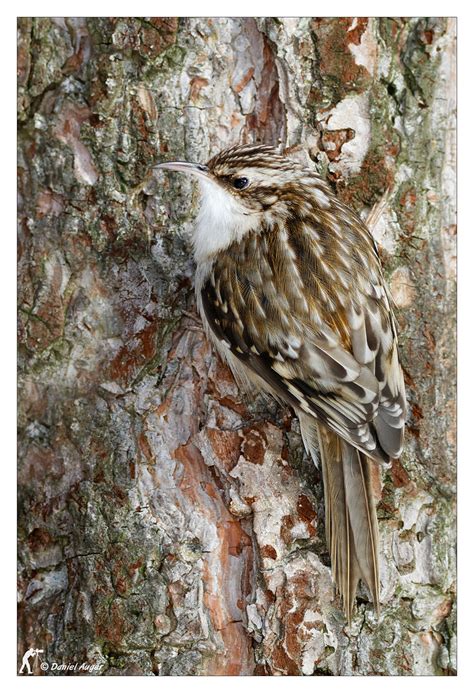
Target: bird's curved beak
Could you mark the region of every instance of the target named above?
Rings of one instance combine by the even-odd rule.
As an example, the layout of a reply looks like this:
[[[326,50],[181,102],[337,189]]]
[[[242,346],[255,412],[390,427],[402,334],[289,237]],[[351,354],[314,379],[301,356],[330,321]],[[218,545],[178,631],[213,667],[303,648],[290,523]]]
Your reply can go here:
[[[208,167],[202,164],[178,161],[172,161],[159,164],[153,167],[154,169],[174,171],[193,175],[202,178],[209,179],[210,173]]]

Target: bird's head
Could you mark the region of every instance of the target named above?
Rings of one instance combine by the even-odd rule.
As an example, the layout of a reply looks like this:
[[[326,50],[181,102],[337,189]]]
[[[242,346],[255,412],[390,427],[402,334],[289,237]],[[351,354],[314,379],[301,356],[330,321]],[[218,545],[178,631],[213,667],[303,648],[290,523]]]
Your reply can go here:
[[[301,166],[279,154],[276,148],[266,145],[238,145],[221,152],[204,164],[176,161],[159,164],[156,168],[180,172],[195,176],[200,182],[203,196],[221,194],[227,195],[249,212],[262,212],[277,202],[284,187],[295,179],[295,172]]]
[[[286,218],[291,212],[298,213],[302,207],[310,208],[316,202],[312,190],[317,193],[316,183],[322,183],[317,175],[299,163],[285,157],[272,146],[247,144],[235,146],[219,153],[204,164],[176,161],[159,164],[156,168],[190,174],[198,179],[201,190],[201,207],[198,219],[195,243],[197,254],[208,256],[212,251],[221,250],[250,231]]]

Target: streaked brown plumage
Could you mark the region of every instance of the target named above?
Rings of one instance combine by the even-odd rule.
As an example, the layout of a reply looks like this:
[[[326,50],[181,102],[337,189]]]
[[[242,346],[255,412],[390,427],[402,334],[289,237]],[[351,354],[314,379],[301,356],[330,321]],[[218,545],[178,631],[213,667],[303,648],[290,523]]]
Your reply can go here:
[[[328,185],[309,169],[278,154],[276,150],[268,146],[246,145],[225,150],[210,160],[206,166],[174,162],[159,167],[196,174],[201,183],[202,203],[194,238],[197,302],[209,335],[245,388],[264,389],[294,408],[300,420],[304,443],[316,463],[320,455],[324,483],[327,539],[335,582],[343,599],[345,612],[349,621],[359,578],[366,582],[377,610],[379,603],[378,530],[371,484],[371,464],[401,455],[406,407],[402,372],[399,364],[395,324],[375,243],[361,220],[335,197]]]

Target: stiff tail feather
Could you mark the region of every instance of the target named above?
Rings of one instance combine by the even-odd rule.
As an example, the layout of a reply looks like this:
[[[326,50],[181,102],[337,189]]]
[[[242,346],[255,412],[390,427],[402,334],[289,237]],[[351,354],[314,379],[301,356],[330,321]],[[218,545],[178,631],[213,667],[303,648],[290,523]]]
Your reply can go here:
[[[316,463],[317,459],[316,438],[318,439],[324,487],[325,507],[326,538],[331,558],[332,574],[341,597],[347,620],[351,622],[352,610],[359,578],[363,580],[369,589],[378,615],[379,613],[379,598],[378,527],[370,473],[371,460],[361,452],[342,439],[333,432],[321,427],[317,428],[313,422],[304,417],[301,422],[303,437],[306,446]]]

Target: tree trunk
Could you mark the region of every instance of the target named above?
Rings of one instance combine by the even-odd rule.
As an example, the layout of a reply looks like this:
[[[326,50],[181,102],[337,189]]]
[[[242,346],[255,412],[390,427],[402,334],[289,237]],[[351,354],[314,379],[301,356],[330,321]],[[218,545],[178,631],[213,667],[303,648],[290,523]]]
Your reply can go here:
[[[19,662],[29,646],[45,650],[32,661],[35,674],[66,674],[53,664],[78,665],[74,673],[162,675],[371,675],[448,675],[455,669],[455,209],[455,20],[434,18],[149,18],[19,19],[19,205],[20,425],[19,443],[20,577]],[[364,588],[360,589],[352,625],[348,628],[332,583],[325,541],[321,476],[303,450],[294,413],[263,401],[247,402],[206,340],[195,311],[190,237],[198,199],[192,182],[184,178],[150,174],[154,162],[171,158],[204,161],[226,146],[245,140],[282,143],[329,180],[340,198],[365,216],[387,190],[386,203],[373,230],[396,305],[409,403],[406,450],[401,460],[380,470],[381,588],[382,613],[378,621]]]

